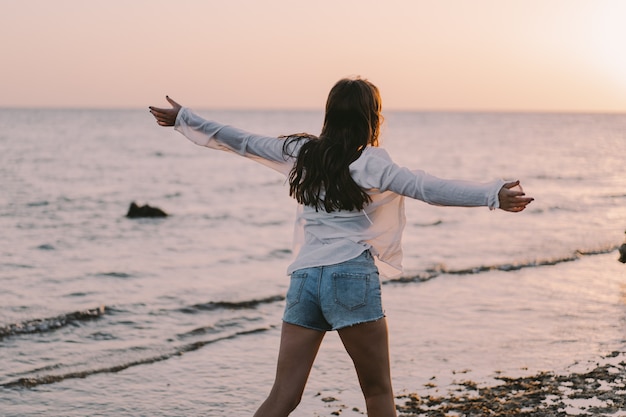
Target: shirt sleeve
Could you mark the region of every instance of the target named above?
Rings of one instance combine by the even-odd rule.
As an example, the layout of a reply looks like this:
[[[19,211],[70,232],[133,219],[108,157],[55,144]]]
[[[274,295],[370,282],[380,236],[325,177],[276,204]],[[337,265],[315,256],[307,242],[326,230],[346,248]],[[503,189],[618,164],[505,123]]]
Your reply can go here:
[[[213,121],[207,120],[197,115],[187,108],[181,108],[177,116],[174,128],[195,144],[213,149],[221,150],[237,154],[256,161],[273,169],[287,176],[293,164],[292,157],[283,153],[284,140],[278,138],[259,135],[251,133]]]
[[[421,170],[412,170],[399,166],[393,162],[386,151],[380,148],[369,148],[369,151],[351,165],[351,171],[356,182],[362,187],[368,189],[378,189],[382,191],[389,191],[434,205],[471,207],[480,206],[486,206],[492,209],[500,208],[498,194],[505,181],[499,180],[483,183],[471,181],[443,179],[429,174]]]

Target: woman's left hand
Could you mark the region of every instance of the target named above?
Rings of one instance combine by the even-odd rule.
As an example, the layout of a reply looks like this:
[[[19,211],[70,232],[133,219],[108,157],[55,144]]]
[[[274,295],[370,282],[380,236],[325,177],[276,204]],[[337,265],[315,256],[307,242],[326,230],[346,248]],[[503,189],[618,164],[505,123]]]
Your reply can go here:
[[[505,183],[500,190],[498,194],[500,209],[511,212],[520,212],[524,210],[528,204],[535,199],[531,197],[526,197],[524,192],[520,185],[520,180],[517,181]]]
[[[171,104],[172,108],[158,108],[151,106],[149,108],[151,113],[155,118],[157,122],[160,126],[174,126],[178,113],[182,106],[167,96],[166,97],[167,101]]]

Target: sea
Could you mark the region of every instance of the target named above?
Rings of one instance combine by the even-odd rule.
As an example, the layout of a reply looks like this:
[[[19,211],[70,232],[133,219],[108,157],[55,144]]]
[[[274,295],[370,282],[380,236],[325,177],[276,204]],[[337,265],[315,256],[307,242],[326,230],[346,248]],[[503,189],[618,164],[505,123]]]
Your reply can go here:
[[[0,416],[251,416],[272,387],[277,354],[296,206],[283,176],[243,157],[194,145],[172,129],[159,127],[146,109],[4,109],[0,109]],[[514,377],[545,371],[565,374],[592,365],[607,354],[626,351],[626,265],[618,262],[618,249],[626,236],[626,114],[387,111],[380,141],[398,164],[446,178],[487,181],[497,178],[519,179],[526,194],[536,200],[521,214],[478,208],[437,207],[415,200],[406,200],[407,223],[403,239],[404,273],[383,279],[383,302],[389,326],[392,374],[396,395],[453,391],[463,380],[494,384],[499,375]],[[335,332],[325,337],[296,416],[365,416],[365,407],[353,367]],[[323,114],[317,111],[198,110],[198,114],[257,133],[275,135],[320,131]],[[168,217],[134,219],[125,217],[131,202],[161,208]]]

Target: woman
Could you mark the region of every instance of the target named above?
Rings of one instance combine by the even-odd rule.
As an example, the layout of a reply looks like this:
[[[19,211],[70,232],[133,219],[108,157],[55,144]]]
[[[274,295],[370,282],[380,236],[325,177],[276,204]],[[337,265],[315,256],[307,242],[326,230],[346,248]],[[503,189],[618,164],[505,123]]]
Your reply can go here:
[[[524,196],[518,181],[481,183],[436,178],[422,171],[412,171],[395,164],[384,149],[378,147],[378,137],[382,120],[380,95],[377,88],[366,79],[341,79],[331,90],[327,100],[323,127],[319,137],[303,134],[274,138],[251,134],[213,121],[204,120],[168,97],[171,108],[149,108],[160,126],[172,126],[196,144],[236,153],[264,164],[288,176],[290,193],[298,202],[293,263],[287,268],[291,281],[287,294],[275,382],[268,397],[256,413],[256,417],[287,416],[299,404],[312,365],[326,331],[336,330],[354,363],[370,417],[396,416],[390,373],[387,326],[381,303],[379,273],[389,275],[400,272],[402,256],[400,240],[404,225],[404,196],[422,200],[431,204],[454,206],[487,206],[513,212],[521,212],[534,199]]]

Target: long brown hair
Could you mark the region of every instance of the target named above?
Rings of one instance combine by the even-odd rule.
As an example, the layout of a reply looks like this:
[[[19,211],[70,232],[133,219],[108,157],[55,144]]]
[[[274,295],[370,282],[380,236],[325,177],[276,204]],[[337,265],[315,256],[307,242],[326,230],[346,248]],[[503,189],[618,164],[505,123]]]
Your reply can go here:
[[[365,79],[343,79],[337,82],[330,91],[326,104],[324,123],[319,138],[304,134],[293,135],[287,138],[284,149],[286,153],[290,143],[295,140],[310,139],[300,147],[296,162],[289,175],[290,193],[299,203],[332,212],[338,210],[360,210],[372,200],[365,191],[354,182],[349,171],[349,165],[359,157],[366,146],[378,146],[378,139],[382,120],[380,95],[377,87]]]

